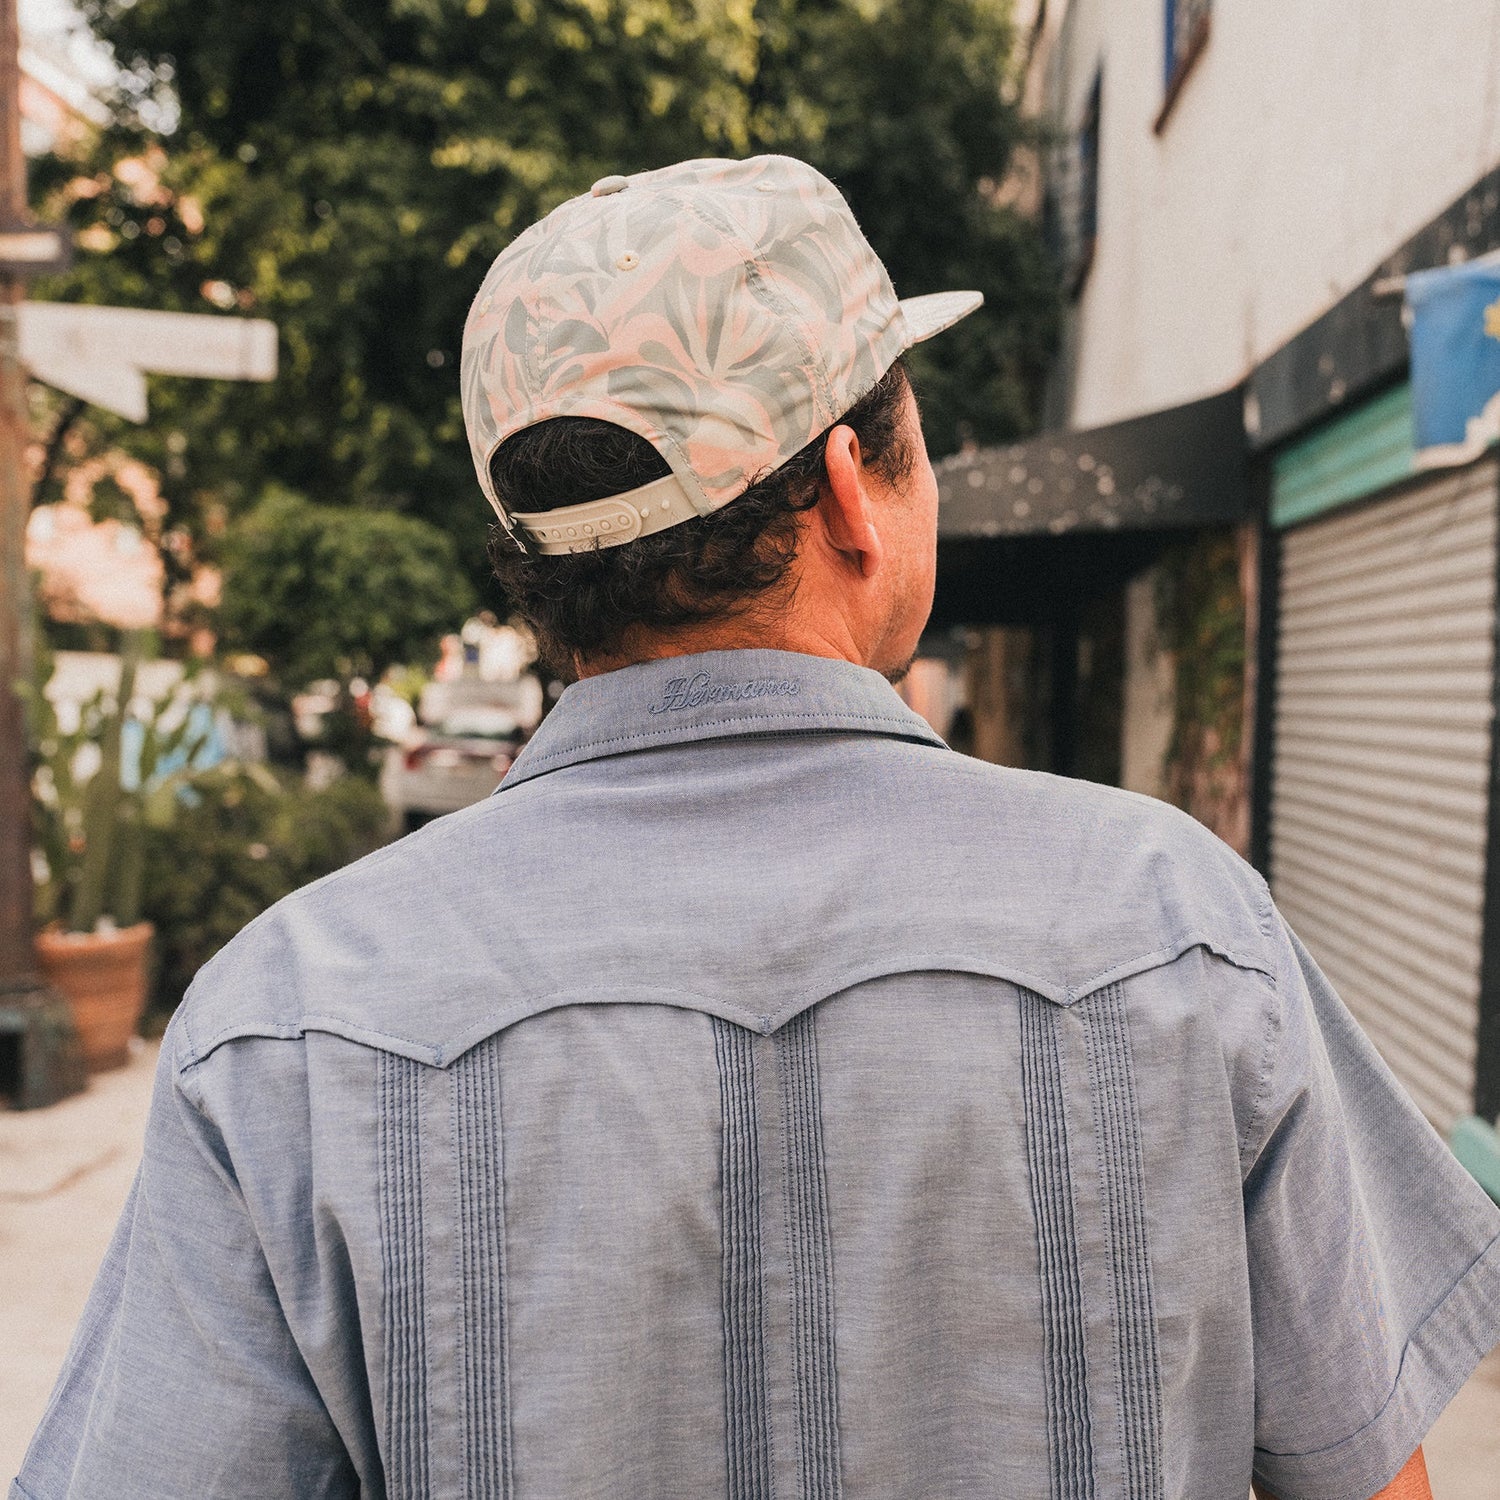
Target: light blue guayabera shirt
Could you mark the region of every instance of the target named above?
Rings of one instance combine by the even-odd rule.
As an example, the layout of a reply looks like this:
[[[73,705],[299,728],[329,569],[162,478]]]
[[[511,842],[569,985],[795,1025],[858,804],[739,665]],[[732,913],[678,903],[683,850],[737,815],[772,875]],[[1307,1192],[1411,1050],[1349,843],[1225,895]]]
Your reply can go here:
[[[207,965],[168,1031],[140,1176],[14,1494],[31,1498],[437,1496],[771,1500],[958,1496],[1244,1500],[1253,1469],[1284,1500],[1354,1500],[1384,1486],[1500,1331],[1500,1217],[1410,1105],[1275,910],[1260,878],[1186,815],[1124,792],[986,765],[951,752],[877,674],[840,661],[752,650],[643,664],[571,686],[495,795],[280,903]]]

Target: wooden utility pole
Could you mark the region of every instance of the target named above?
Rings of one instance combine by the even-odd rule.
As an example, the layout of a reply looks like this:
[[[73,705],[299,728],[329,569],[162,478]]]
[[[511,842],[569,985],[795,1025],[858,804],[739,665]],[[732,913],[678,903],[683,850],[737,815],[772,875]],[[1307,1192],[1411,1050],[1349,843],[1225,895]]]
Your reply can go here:
[[[25,461],[28,421],[26,394],[27,366],[35,378],[138,422],[147,418],[146,372],[263,381],[276,377],[278,330],[267,320],[30,302],[21,306],[25,277],[64,269],[71,255],[67,234],[29,221],[20,128],[20,81],[17,0],[0,0],[0,549],[0,885],[0,1091],[21,1106],[44,1104],[81,1085],[82,1074],[66,1006],[41,985],[34,962],[31,862],[31,794],[23,708],[16,687],[31,680],[31,607],[24,548],[31,496]]]
[[[22,708],[15,689],[28,668],[28,595],[23,543],[30,502],[24,459],[27,429],[24,374],[20,364],[18,306],[24,292],[19,275],[0,274],[0,523],[3,527],[4,568],[0,578],[0,984],[8,985],[33,975],[30,858],[30,799]],[[0,189],[0,229],[17,228],[26,220],[25,164],[21,149],[19,98],[19,36],[15,0],[0,0]]]
[[[17,688],[31,676],[30,601],[24,546],[30,499],[25,453],[28,428],[25,373],[20,360],[19,306],[23,295],[23,268],[13,261],[0,259],[0,792],[0,1039],[5,1044],[0,1056],[0,1083],[19,1105],[43,1104],[77,1087],[81,1079],[65,1008],[40,982],[34,962],[30,782],[23,710]],[[16,0],[0,0],[0,234],[18,242],[28,223],[25,162],[21,146],[19,40]]]

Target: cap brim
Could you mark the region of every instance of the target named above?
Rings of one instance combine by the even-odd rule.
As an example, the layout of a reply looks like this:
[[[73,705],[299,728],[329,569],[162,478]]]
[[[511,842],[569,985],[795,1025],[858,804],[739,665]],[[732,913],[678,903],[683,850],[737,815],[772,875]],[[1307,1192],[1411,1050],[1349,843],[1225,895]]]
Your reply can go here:
[[[949,291],[918,296],[901,300],[900,307],[908,329],[911,344],[920,343],[951,327],[983,305],[983,294],[977,291]]]

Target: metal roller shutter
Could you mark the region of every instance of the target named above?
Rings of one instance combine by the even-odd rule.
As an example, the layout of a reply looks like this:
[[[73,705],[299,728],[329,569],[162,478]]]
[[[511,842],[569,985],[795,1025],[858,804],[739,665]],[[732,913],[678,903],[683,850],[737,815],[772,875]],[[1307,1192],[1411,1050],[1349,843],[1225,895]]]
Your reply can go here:
[[[1493,706],[1497,465],[1488,461],[1283,534],[1271,834],[1271,882],[1278,904],[1419,1106],[1442,1131],[1473,1107]]]

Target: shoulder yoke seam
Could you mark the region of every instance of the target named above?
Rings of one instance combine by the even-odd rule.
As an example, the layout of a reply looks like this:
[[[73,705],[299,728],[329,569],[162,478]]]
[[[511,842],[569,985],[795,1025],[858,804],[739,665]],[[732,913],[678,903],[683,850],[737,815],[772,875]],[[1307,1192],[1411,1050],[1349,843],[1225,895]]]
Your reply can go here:
[[[674,986],[648,986],[667,1005],[679,1004],[709,1013],[735,1012],[741,1023],[767,1036],[811,1007],[865,983],[905,974],[929,972],[968,973],[1032,990],[1066,1009],[1108,985],[1166,966],[1197,947],[1240,970],[1265,973],[1260,964],[1248,956],[1188,932],[1165,945],[1116,963],[1072,987],[1061,987],[1018,970],[1007,973],[962,953],[915,955],[910,966],[872,971],[855,968],[792,996],[767,1012],[756,1012],[732,1000]],[[293,1020],[238,1020],[194,1044],[183,1016],[181,1023],[189,1042],[188,1055],[178,1066],[179,1077],[200,1063],[225,1042],[245,1038],[296,1041],[309,1031],[328,1031],[331,1023],[358,1030],[371,1046],[383,1041],[420,1049],[440,1068],[454,1059],[445,1055],[452,1037],[437,1041],[364,1025],[357,1018],[315,1011],[303,1013]],[[508,1025],[575,1003],[600,1003],[601,990],[581,985],[523,997],[476,1015],[452,1036],[472,1039],[467,1046]],[[637,997],[643,986],[634,986],[616,1003],[647,1004]],[[625,994],[624,987],[612,987],[603,994]]]

